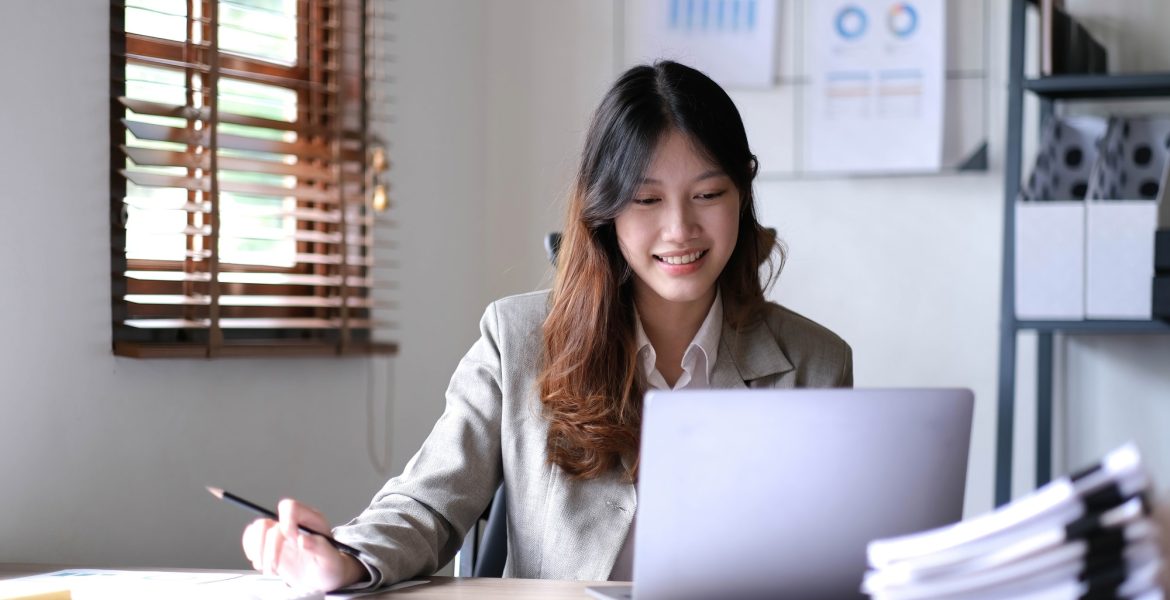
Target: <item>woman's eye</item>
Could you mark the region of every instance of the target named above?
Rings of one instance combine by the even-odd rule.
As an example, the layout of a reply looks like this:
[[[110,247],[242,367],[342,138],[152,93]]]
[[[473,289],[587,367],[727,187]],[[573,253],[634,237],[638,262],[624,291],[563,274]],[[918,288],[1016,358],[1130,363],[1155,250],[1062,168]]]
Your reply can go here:
[[[697,197],[703,200],[713,200],[718,198],[724,195],[725,191],[720,191],[716,192],[701,194],[700,193]]]
[[[635,198],[633,201],[634,204],[641,205],[650,205],[658,201],[658,198],[649,197],[647,198]]]

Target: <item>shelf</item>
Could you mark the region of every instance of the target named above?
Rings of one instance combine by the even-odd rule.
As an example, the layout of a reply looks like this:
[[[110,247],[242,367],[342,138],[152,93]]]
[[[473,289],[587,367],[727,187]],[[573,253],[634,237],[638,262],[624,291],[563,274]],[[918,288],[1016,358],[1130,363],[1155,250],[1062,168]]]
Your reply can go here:
[[[1170,322],[1151,320],[1099,320],[1053,321],[1016,319],[1014,309],[1016,248],[1014,210],[1022,176],[1025,99],[1029,92],[1042,100],[1041,112],[1055,113],[1057,102],[1085,100],[1142,99],[1170,99],[1170,72],[1102,74],[1073,74],[1026,78],[1024,74],[1027,60],[1028,22],[1029,5],[1039,4],[1038,0],[1010,0],[1008,78],[1004,173],[1004,243],[1001,295],[1001,318],[996,423],[995,502],[997,506],[1007,504],[1013,497],[1013,467],[1017,454],[1014,444],[1019,332],[1037,332],[1035,364],[1035,446],[1030,453],[1035,462],[1035,486],[1040,487],[1052,478],[1054,403],[1055,390],[1059,387],[1054,379],[1055,363],[1055,339],[1070,335],[1119,335],[1170,334]]]
[[[1139,73],[1133,74],[1065,75],[1027,79],[1023,81],[1023,88],[1041,96],[1052,99],[1096,99],[1119,98],[1155,98],[1170,95],[1170,73]]]
[[[1170,323],[1151,320],[1086,320],[1082,321],[1015,321],[1015,330],[1034,330],[1040,332],[1049,332],[1069,334],[1170,334]]]

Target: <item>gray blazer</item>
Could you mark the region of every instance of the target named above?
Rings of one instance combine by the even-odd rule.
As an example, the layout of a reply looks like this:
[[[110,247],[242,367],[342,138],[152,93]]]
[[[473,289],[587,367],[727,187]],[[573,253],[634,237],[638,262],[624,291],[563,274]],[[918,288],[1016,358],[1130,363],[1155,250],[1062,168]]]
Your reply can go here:
[[[446,409],[425,442],[400,475],[388,481],[359,516],[333,530],[337,539],[363,550],[374,587],[433,572],[453,558],[468,531],[503,480],[508,500],[508,553],[504,577],[593,580],[607,580],[638,506],[634,485],[624,482],[617,470],[595,480],[575,481],[545,459],[547,427],[535,385],[542,345],[541,328],[548,312],[548,291],[508,297],[489,305],[480,323],[481,336],[458,365],[446,394]],[[852,349],[831,331],[781,306],[769,304],[764,318],[738,332],[725,323],[710,384],[714,388],[776,388],[852,386]]]

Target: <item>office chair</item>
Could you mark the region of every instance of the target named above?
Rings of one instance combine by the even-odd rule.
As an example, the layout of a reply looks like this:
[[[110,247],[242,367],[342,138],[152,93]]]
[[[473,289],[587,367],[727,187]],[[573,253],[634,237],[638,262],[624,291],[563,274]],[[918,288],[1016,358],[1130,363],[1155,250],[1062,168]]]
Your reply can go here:
[[[484,512],[468,532],[461,548],[456,557],[455,577],[502,577],[507,554],[507,538],[506,495],[502,484],[497,490],[492,500]]]
[[[545,236],[544,245],[550,263],[555,267],[556,263],[556,258],[560,248],[562,240],[562,234],[559,232],[551,232]]]

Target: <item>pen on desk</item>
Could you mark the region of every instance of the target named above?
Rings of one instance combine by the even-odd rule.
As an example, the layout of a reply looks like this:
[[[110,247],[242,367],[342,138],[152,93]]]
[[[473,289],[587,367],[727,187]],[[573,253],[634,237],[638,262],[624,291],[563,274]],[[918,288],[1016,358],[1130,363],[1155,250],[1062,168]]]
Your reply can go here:
[[[214,496],[219,499],[228,501],[246,509],[274,520],[279,520],[278,515],[274,512],[224,490],[209,486],[205,488]],[[338,541],[330,536],[302,525],[298,525],[299,531],[322,537],[337,550],[357,558],[361,558],[361,552],[357,549]]]

